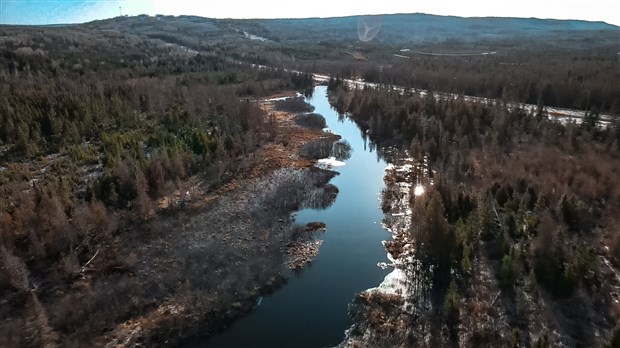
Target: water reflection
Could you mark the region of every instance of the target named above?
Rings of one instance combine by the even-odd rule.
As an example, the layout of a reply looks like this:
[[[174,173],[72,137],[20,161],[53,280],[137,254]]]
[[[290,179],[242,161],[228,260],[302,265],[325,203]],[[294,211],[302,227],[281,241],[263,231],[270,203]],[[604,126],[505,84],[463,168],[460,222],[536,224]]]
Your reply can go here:
[[[392,237],[381,225],[383,214],[379,206],[380,194],[384,186],[383,177],[386,163],[375,150],[374,144],[368,144],[363,132],[349,119],[338,114],[328,103],[325,86],[315,87],[313,96],[307,101],[314,106],[316,112],[324,116],[330,129],[344,140],[330,146],[330,153],[346,161],[346,165],[334,169],[341,173],[330,182],[337,187],[339,192],[334,203],[326,210],[304,209],[297,214],[296,222],[302,226],[309,222],[318,221],[326,223],[327,231],[318,237],[324,240],[317,257],[309,267],[300,272],[298,277],[291,278],[284,287],[261,300],[261,305],[248,315],[234,323],[227,331],[191,346],[200,347],[317,347],[335,346],[340,343],[351,324],[348,314],[348,306],[356,294],[366,289],[377,286],[389,271],[377,267],[377,263],[387,261],[385,250],[381,242]]]

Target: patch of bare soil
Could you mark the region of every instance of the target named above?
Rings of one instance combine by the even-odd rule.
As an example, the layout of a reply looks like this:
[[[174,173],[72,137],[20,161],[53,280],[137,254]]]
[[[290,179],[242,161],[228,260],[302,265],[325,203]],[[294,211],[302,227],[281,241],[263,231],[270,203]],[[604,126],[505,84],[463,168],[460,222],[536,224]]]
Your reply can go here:
[[[325,231],[326,227],[326,224],[322,222],[311,222],[306,224],[305,229],[307,232],[316,231]]]

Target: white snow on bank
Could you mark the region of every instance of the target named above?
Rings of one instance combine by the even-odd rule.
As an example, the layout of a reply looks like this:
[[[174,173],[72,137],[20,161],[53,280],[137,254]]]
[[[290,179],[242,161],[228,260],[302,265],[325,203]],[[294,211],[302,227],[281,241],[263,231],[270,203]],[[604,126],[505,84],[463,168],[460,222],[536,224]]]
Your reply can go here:
[[[412,211],[409,204],[409,201],[413,184],[406,179],[415,167],[413,158],[406,158],[399,164],[388,163],[385,169],[386,175],[398,173],[398,181],[394,183],[400,193],[399,198],[395,203],[393,208],[395,212],[391,214],[392,218],[388,221],[384,220],[381,225],[387,230],[392,233],[392,238],[397,239],[400,234],[408,230],[411,223],[411,219]],[[366,291],[376,291],[385,294],[398,295],[405,299],[409,290],[408,277],[405,271],[407,264],[414,262],[413,257],[413,244],[408,242],[398,260],[387,251],[387,257],[390,263],[381,262],[378,266],[384,269],[389,267],[393,268],[391,272],[387,274],[379,286],[374,288],[369,289]],[[424,187],[420,185],[416,185],[413,192],[414,195],[423,194]],[[407,299],[403,305],[403,311],[411,306]],[[383,245],[387,243],[384,240]]]
[[[267,102],[282,101],[293,97],[290,96],[287,96],[283,97],[279,97],[267,99],[263,100]]]
[[[412,215],[412,211],[413,210],[409,209],[407,211],[399,213],[392,213],[391,215],[395,217],[407,216]]]
[[[330,167],[340,167],[345,165],[346,163],[342,161],[338,161],[335,157],[331,156],[331,157],[320,159],[317,161],[318,165],[319,165]]]
[[[304,95],[296,91],[296,95],[294,96],[287,96],[264,99],[265,102],[270,102],[281,101],[297,97],[301,97]]]
[[[409,172],[413,169],[413,165],[411,164],[405,164],[396,169],[397,172]]]
[[[402,269],[398,268],[393,268],[395,269],[386,276],[383,281],[376,289],[382,293],[387,294],[392,294],[401,296],[405,295],[407,290],[406,283],[407,275]]]
[[[388,163],[384,170],[386,174],[384,175],[390,175],[390,173],[399,173],[398,177],[400,178],[395,184],[400,192],[399,198],[394,202],[393,213],[389,214],[394,218],[395,217],[398,219],[392,219],[388,224],[382,223],[383,227],[394,235],[394,237],[404,231],[407,231],[411,222],[410,216],[413,214],[409,206],[409,202],[412,184],[405,179],[414,169],[414,160],[411,158],[407,158],[398,164]]]
[[[413,169],[414,165],[410,163],[414,161],[410,159],[407,159],[405,164],[404,164],[397,166],[391,163],[388,163],[384,170],[385,171],[396,170],[394,171],[401,172],[409,172]]]
[[[376,291],[385,294],[394,294],[402,297],[406,300],[402,308],[406,310],[409,307],[410,303],[406,298],[409,284],[408,283],[409,277],[405,271],[406,265],[414,262],[411,246],[405,251],[406,256],[401,256],[401,259],[396,259],[389,253],[387,253],[387,258],[391,263],[382,262],[377,265],[383,269],[393,267],[392,271],[384,277],[384,280],[380,283],[378,287],[368,289],[367,292]]]

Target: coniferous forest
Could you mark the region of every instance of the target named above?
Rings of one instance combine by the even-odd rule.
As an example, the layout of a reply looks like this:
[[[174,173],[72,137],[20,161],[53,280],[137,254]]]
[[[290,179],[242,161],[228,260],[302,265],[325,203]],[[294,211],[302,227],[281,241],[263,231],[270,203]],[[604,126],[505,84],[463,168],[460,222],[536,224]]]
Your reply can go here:
[[[294,225],[291,212],[307,207],[328,207],[339,192],[329,181],[337,173],[312,166],[318,159],[333,156],[339,136],[323,132],[326,120],[298,95],[311,95],[316,76],[325,76],[332,107],[357,123],[364,135],[387,160],[411,159],[415,164],[406,178],[386,177],[381,205],[387,217],[401,194],[393,184],[399,180],[408,184],[409,229],[385,245],[393,256],[414,250],[404,267],[410,287],[401,297],[364,292],[354,297],[349,311],[354,324],[341,346],[472,346],[619,346],[620,241],[620,77],[618,27],[600,22],[444,17],[417,14],[382,16],[382,28],[375,40],[359,40],[356,30],[360,17],[258,20],[221,20],[189,16],[122,17],[74,25],[44,26],[0,25],[0,347],[175,346],[194,336],[215,333],[256,306],[256,300],[283,285],[289,275],[290,250],[304,242],[304,228]],[[558,108],[583,110],[583,116],[565,120]],[[424,194],[412,194],[417,184],[425,186]],[[349,156],[346,142],[338,142],[344,156]],[[418,305],[413,313],[403,309],[405,303]]]
[[[353,118],[378,146],[394,146],[405,149],[418,164],[409,182],[433,182],[421,196],[410,195],[411,227],[391,245],[397,255],[413,239],[419,265],[411,271],[411,281],[427,280],[431,285],[427,292],[413,291],[408,296],[415,301],[427,295],[432,305],[428,320],[440,331],[445,326],[445,335],[439,334],[430,342],[441,346],[453,344],[460,339],[467,338],[467,345],[553,345],[558,343],[596,345],[592,331],[613,329],[617,309],[612,292],[614,268],[620,263],[620,238],[615,232],[620,199],[618,118],[603,128],[597,115],[586,115],[582,123],[571,122],[564,124],[549,118],[545,108],[527,111],[500,100],[484,103],[471,103],[461,98],[440,100],[430,95],[422,96],[410,91],[401,92],[388,87],[353,89],[337,78],[329,82],[334,107]],[[393,325],[403,317],[389,314],[385,323],[362,320],[375,333],[373,344],[382,344],[417,346],[425,340],[423,334],[401,331],[386,335],[384,326]],[[532,319],[541,320],[541,312],[563,322],[559,326],[570,337],[550,338],[550,330],[533,324]],[[506,325],[470,326],[485,315],[491,315],[485,307],[497,311],[505,310]],[[486,268],[492,272],[497,293],[493,293],[492,287],[483,287],[479,272]],[[373,302],[354,316],[369,317],[376,306],[398,300],[387,298]],[[384,193],[383,209],[387,213],[398,194],[388,189]],[[564,306],[577,306],[582,311],[577,314]],[[492,296],[497,296],[502,302],[489,305]]]

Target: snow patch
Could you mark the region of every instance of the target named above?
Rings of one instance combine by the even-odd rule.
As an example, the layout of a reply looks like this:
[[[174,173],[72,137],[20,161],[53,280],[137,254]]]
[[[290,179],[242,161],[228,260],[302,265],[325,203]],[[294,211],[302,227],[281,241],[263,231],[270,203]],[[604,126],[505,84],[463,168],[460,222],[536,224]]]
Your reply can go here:
[[[386,276],[381,284],[376,288],[381,292],[387,294],[392,294],[402,296],[406,294],[407,289],[406,285],[407,277],[406,273],[400,268],[396,268]]]
[[[332,156],[327,158],[321,159],[319,159],[317,163],[322,166],[331,167],[340,167],[345,165],[346,163],[342,161],[338,161],[335,157]]]
[[[267,99],[263,100],[267,102],[282,101],[293,97],[287,96],[284,97],[279,97]]]
[[[413,165],[411,164],[405,164],[396,169],[397,172],[409,172],[413,169]]]
[[[267,38],[252,34],[245,31],[243,31],[244,36],[249,39],[252,40],[264,41],[268,41],[270,39],[267,39]]]

